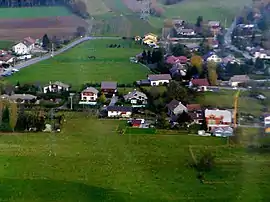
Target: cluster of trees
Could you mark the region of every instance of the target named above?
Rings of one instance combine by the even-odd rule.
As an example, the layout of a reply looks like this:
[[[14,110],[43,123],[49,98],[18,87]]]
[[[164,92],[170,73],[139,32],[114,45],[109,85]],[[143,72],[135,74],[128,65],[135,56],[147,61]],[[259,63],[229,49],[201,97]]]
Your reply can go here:
[[[162,2],[166,5],[171,5],[176,4],[184,0],[165,0]]]

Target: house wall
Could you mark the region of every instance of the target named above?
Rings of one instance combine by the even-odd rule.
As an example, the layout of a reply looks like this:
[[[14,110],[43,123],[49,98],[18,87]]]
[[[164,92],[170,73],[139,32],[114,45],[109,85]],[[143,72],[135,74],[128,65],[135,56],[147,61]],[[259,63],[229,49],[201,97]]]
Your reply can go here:
[[[12,47],[12,49],[15,53],[20,55],[29,54],[32,47],[33,49],[33,46],[28,47],[24,44],[22,43],[20,43]]]
[[[132,113],[133,112],[124,112],[124,113],[120,111],[108,111],[108,117],[120,117],[127,118],[131,117]]]
[[[173,112],[175,115],[179,115],[183,113],[184,111],[187,112],[188,111],[186,107],[180,104],[180,105],[175,108]]]
[[[241,83],[239,82],[230,82],[230,83],[232,87],[236,87]]]
[[[96,101],[97,99],[97,94],[96,94],[89,92],[82,92],[81,95],[81,100],[84,101],[91,101],[89,102],[93,101]]]
[[[270,123],[270,116],[264,118],[264,123],[265,125],[269,125]]]
[[[48,85],[50,86],[46,86],[43,88],[43,92],[46,93],[47,93],[48,88],[50,92],[58,92],[63,91],[61,90],[67,91],[70,89],[68,88],[63,88],[62,86],[58,86],[54,87],[56,88],[52,87],[52,85]]]
[[[213,55],[207,58],[208,63],[210,61],[218,62],[222,62],[222,59],[220,58],[216,55]]]
[[[155,86],[162,85],[166,83],[168,84],[169,82],[169,80],[159,80],[157,81],[150,81],[151,86]]]

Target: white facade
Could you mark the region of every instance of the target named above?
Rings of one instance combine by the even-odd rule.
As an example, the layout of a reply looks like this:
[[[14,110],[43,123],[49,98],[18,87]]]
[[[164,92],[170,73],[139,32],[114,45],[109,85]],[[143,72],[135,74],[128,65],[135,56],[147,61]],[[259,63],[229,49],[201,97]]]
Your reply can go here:
[[[92,102],[97,100],[97,94],[94,94],[94,92],[91,96],[90,94],[86,95],[86,94],[82,92],[81,95],[81,100],[84,101],[88,102]]]
[[[268,116],[264,118],[264,125],[267,126],[265,125],[270,125],[270,116]]]
[[[31,59],[32,57],[32,55],[28,54],[30,55],[25,55],[17,57],[18,61],[19,60]]]
[[[0,59],[0,65],[5,64],[3,63],[8,64],[9,64],[13,63],[15,58],[13,56],[12,58],[8,59],[10,60],[4,61]]]
[[[216,55],[214,54],[212,55],[207,58],[207,62],[208,62],[212,61],[217,63],[222,62],[222,59]]]
[[[155,86],[162,85],[166,83],[169,84],[170,81],[168,80],[158,80],[156,81],[150,81],[151,86]]]
[[[270,59],[270,55],[266,54],[267,53],[255,52],[254,56],[255,58],[266,59]]]
[[[43,87],[43,92],[46,93],[47,93],[48,89],[49,91],[50,92],[56,92],[65,91],[69,91],[69,87],[64,87],[59,85],[51,84],[50,85]]]
[[[108,111],[108,117],[120,117],[127,118],[131,117],[132,113],[133,112],[124,112],[124,113],[121,111]]]
[[[34,44],[33,44],[29,46],[25,45],[25,44],[21,42],[17,44],[12,47],[12,49],[16,54],[20,55],[24,55],[29,54],[34,47]]]

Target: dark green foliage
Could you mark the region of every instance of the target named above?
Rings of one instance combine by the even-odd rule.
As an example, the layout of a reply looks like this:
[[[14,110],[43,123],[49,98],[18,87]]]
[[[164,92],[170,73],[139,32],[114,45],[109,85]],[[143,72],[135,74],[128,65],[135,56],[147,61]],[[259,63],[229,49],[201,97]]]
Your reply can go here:
[[[0,127],[0,131],[5,132],[11,132],[12,130],[11,126],[10,125],[10,115],[8,107],[5,107],[2,113],[2,121]]]
[[[196,168],[198,171],[203,172],[208,172],[212,170],[214,168],[215,164],[215,157],[211,152],[207,151],[208,152],[204,152],[197,163]]]
[[[50,45],[50,40],[47,34],[45,34],[42,39],[42,47],[45,49],[49,49]]]

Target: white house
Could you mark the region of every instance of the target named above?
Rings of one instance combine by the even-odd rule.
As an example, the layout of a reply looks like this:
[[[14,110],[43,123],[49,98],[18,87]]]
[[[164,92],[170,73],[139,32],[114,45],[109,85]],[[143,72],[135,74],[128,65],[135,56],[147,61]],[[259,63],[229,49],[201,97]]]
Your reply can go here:
[[[81,104],[94,105],[98,102],[96,102],[98,97],[98,90],[92,87],[87,87],[86,89],[81,92],[81,101],[78,103]]]
[[[236,87],[240,84],[243,84],[249,82],[250,80],[249,76],[245,75],[234,75],[234,76],[230,78],[229,83],[232,87]]]
[[[126,118],[130,118],[132,114],[132,107],[122,106],[109,106],[107,107],[108,117],[113,117]]]
[[[170,81],[172,79],[170,74],[150,74],[152,75],[148,75],[148,80],[150,81],[150,85],[152,86],[156,86],[166,84],[168,84]]]
[[[30,54],[31,50],[33,50],[35,47],[36,40],[35,40],[30,37],[28,37],[24,38],[20,43],[15,44],[12,48],[12,49],[15,53],[19,55],[23,55]]]
[[[146,95],[147,94],[145,94],[141,92],[136,90],[136,89],[132,92],[127,93],[129,94],[124,95],[124,97],[125,101],[131,103],[133,107],[139,106],[142,107],[146,105],[147,103],[147,99],[148,99]]]
[[[270,59],[270,51],[268,50],[260,50],[262,51],[257,51],[254,53],[254,57],[256,58],[265,59]]]
[[[55,82],[51,83],[53,82],[51,82],[47,85],[43,87],[43,92],[45,93],[50,92],[54,92],[69,91],[70,89],[70,85],[62,83],[62,82],[57,81]]]

